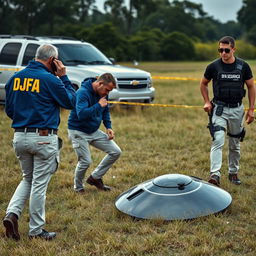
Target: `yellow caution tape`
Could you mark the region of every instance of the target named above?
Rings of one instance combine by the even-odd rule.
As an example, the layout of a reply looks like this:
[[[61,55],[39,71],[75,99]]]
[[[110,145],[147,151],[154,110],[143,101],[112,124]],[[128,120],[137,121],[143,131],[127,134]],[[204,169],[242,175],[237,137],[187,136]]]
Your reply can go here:
[[[194,81],[198,81],[201,79],[197,78],[181,77],[172,77],[156,76],[152,76],[153,79],[158,79],[173,80],[179,80],[190,81],[188,80]]]
[[[110,104],[126,105],[141,106],[145,106],[160,107],[164,107],[181,108],[191,108],[189,109],[195,108],[199,109],[197,108],[203,109],[203,106],[199,106],[183,105],[167,104],[158,104],[146,103],[130,102],[110,101],[106,101]],[[246,111],[247,111],[250,109],[248,108],[243,109]],[[253,111],[256,112],[256,109]]]
[[[0,71],[18,71],[22,69],[19,68],[0,68]]]
[[[127,105],[144,106],[162,107],[166,107],[179,108],[201,108],[202,110],[202,106],[197,106],[181,105],[165,104],[158,104],[146,103],[130,102],[126,102],[112,101],[108,101],[108,103],[113,104]]]
[[[191,81],[199,81],[202,79],[197,78],[181,77],[171,77],[167,76],[169,77],[161,76],[152,76],[152,79],[168,80],[176,80]],[[254,80],[254,83],[256,83],[256,80]]]

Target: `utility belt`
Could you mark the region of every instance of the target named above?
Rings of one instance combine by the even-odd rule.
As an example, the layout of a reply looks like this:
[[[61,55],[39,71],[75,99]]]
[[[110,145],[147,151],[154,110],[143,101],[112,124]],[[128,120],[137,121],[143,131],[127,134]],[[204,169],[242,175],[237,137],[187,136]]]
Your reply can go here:
[[[212,101],[213,107],[213,108],[217,107],[216,108],[215,114],[218,116],[221,116],[223,112],[224,107],[232,108],[236,108],[242,105],[242,101],[235,103],[227,103],[222,101],[214,100]],[[218,106],[215,106],[216,105]]]
[[[213,99],[213,103],[217,105],[220,105],[224,107],[234,108],[238,107],[242,105],[242,101],[235,103],[227,103],[222,101],[214,100]]]
[[[14,132],[15,131],[16,132],[33,133],[38,133],[40,137],[41,136],[46,136],[54,134],[58,135],[57,134],[57,129],[40,128],[33,128],[26,127],[22,128],[15,128]]]

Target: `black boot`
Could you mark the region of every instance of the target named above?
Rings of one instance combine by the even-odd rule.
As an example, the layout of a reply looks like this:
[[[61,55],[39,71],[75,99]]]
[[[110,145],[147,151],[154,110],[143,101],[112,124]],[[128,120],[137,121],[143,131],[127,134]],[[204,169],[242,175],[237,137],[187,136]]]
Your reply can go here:
[[[56,237],[56,233],[54,232],[49,232],[43,229],[42,228],[42,232],[40,234],[36,235],[32,236],[34,235],[30,235],[29,237],[30,239],[37,238],[41,238],[47,240],[51,240],[55,238]]]

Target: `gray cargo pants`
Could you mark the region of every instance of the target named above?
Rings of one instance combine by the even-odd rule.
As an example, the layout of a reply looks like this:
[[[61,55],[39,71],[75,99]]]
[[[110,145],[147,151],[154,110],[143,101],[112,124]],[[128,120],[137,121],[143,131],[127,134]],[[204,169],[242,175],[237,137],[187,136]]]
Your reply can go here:
[[[243,104],[238,107],[232,108],[224,107],[223,112],[221,116],[217,116],[216,113],[217,105],[215,105],[212,120],[212,124],[224,127],[226,131],[233,135],[236,135],[242,132],[243,126],[244,108]],[[222,131],[216,131],[214,134],[215,139],[212,143],[210,155],[211,165],[211,174],[215,174],[220,176],[220,172],[222,164],[222,149],[224,145],[225,139],[225,131],[221,130]],[[239,169],[240,151],[240,138],[230,137],[229,135],[229,150],[228,157],[229,173],[237,173]]]
[[[86,171],[89,167],[92,162],[91,157],[90,149],[89,148],[89,144],[107,153],[107,154],[96,168],[92,173],[93,178],[98,179],[102,178],[103,176],[109,169],[118,158],[121,154],[121,150],[116,143],[112,140],[108,140],[108,135],[100,130],[98,130],[93,133],[89,134],[76,130],[70,130],[69,128],[68,133],[69,137],[72,142],[72,145],[76,153],[78,158],[78,162],[75,170],[74,179],[74,190],[78,191],[84,188],[83,183],[84,176]]]
[[[36,235],[40,234],[45,223],[45,208],[46,192],[48,184],[53,173],[57,170],[59,158],[58,141],[58,137],[54,134],[46,136],[41,136],[37,133],[15,132],[14,134],[13,145],[16,155],[20,163],[23,175],[23,179],[18,186],[7,208],[7,214],[11,212],[15,213],[19,217],[20,217],[26,201],[29,197],[29,214],[30,218],[29,227],[29,235]]]

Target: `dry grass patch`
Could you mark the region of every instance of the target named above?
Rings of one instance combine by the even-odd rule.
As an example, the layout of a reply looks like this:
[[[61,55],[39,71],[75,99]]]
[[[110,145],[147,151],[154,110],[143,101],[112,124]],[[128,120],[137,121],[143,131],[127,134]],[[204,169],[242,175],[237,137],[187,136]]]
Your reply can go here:
[[[240,177],[243,183],[240,187],[230,184],[227,178],[227,144],[224,149],[222,177],[221,181],[222,187],[232,195],[233,199],[231,207],[223,214],[201,218],[191,221],[180,221],[166,222],[162,220],[144,220],[138,221],[118,211],[115,207],[114,203],[117,196],[131,187],[139,183],[167,173],[178,173],[197,176],[207,180],[209,169],[209,155],[211,139],[206,126],[208,121],[207,116],[201,109],[190,109],[147,107],[133,107],[129,108],[115,107],[111,110],[114,130],[116,134],[116,141],[123,151],[122,156],[105,177],[103,181],[114,187],[113,191],[106,193],[97,191],[94,187],[86,186],[86,193],[82,195],[73,192],[73,174],[77,160],[67,135],[67,120],[69,112],[62,110],[59,136],[63,138],[64,144],[61,154],[61,163],[49,186],[46,205],[46,216],[47,222],[46,229],[57,232],[57,239],[50,242],[38,240],[30,241],[27,236],[28,230],[28,210],[27,205],[19,222],[22,240],[18,242],[7,240],[4,236],[4,227],[0,225],[0,255],[31,256],[37,255],[48,256],[81,256],[86,255],[105,256],[136,256],[191,255],[226,256],[255,255],[256,221],[255,186],[256,182],[255,173],[255,143],[256,139],[255,124],[247,126],[247,134],[245,140],[241,145],[242,156]],[[0,123],[1,127],[0,192],[0,215],[3,217],[10,198],[21,178],[20,168],[11,146],[13,132],[10,127],[11,123],[1,106],[2,117]],[[154,80],[157,94],[155,103],[170,104],[203,105],[199,89],[199,81],[186,81]],[[206,63],[141,63],[139,67],[151,71],[153,75],[201,77]],[[93,163],[85,177],[87,177],[105,154],[92,148]]]

